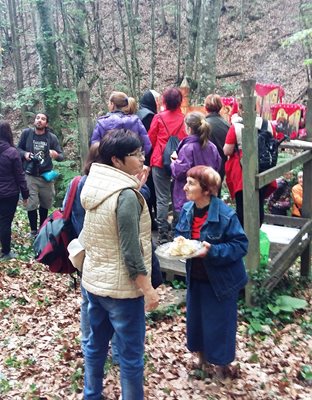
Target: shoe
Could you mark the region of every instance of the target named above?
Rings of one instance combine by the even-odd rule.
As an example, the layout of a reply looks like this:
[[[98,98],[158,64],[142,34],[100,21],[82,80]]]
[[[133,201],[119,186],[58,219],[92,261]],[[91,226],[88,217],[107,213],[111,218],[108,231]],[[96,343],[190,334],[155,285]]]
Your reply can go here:
[[[35,239],[37,237],[38,233],[38,232],[37,230],[33,230],[29,233],[28,233],[27,237],[31,239]]]
[[[9,260],[17,258],[17,254],[15,252],[11,251],[9,253],[5,254],[2,253],[0,258],[1,262],[3,260]]]

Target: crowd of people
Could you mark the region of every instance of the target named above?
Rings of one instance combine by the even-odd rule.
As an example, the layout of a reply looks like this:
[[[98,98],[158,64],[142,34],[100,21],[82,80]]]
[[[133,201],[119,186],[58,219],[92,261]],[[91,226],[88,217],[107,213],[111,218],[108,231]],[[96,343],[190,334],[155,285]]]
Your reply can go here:
[[[84,400],[102,399],[104,366],[110,346],[120,368],[122,400],[139,400],[144,398],[143,384],[145,325],[145,312],[155,309],[159,303],[157,288],[162,282],[158,260],[155,255],[152,231],[157,230],[157,245],[162,245],[180,236],[203,242],[203,247],[196,257],[186,260],[187,304],[187,348],[198,355],[198,366],[209,375],[215,374],[220,378],[230,375],[230,364],[235,358],[238,295],[248,281],[243,259],[248,249],[248,241],[244,231],[242,166],[241,168],[243,122],[241,110],[232,115],[231,125],[221,117],[222,98],[215,94],[208,95],[204,103],[207,114],[192,112],[184,116],[181,110],[182,94],[178,88],[172,87],[160,94],[150,89],[141,97],[138,108],[135,100],[124,93],[115,91],[109,96],[108,113],[98,119],[90,140],[89,154],[73,205],[71,221],[85,251],[81,284],[82,301],[81,310],[81,341],[85,364]],[[9,122],[0,121],[0,238],[1,248],[0,261],[17,257],[11,249],[11,226],[19,199],[23,201],[28,216],[30,228],[29,236],[34,239],[52,206],[55,192],[52,160],[62,161],[64,157],[59,141],[48,125],[48,116],[44,113],[37,113],[33,127],[23,130],[16,148]],[[292,216],[301,217],[303,186],[302,172],[298,172],[298,183],[291,189],[292,174],[287,174],[277,180],[277,188],[268,198],[269,212],[286,216],[292,207]],[[165,167],[163,155],[172,135],[180,142],[171,155],[170,172]],[[221,188],[224,177],[230,193],[236,204],[236,211],[221,200]],[[259,194],[260,224],[264,216],[264,202],[268,191],[265,187]],[[258,116],[255,125],[260,129],[264,121]],[[168,218],[170,204],[172,204],[173,219]],[[64,200],[65,206],[69,188]],[[273,128],[268,124],[273,136]]]

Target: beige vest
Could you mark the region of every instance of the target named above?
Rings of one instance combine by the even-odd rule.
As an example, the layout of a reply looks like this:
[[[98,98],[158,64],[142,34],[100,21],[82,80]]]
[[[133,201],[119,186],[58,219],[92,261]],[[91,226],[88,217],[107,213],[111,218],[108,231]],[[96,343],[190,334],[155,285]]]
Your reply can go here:
[[[118,233],[116,213],[117,203],[121,190],[115,192],[96,207],[86,211],[84,226],[84,243],[86,251],[86,255],[83,267],[82,284],[85,289],[94,294],[105,297],[107,296],[120,299],[129,298],[136,298],[143,295],[142,291],[138,289],[133,281],[129,278],[129,274],[121,253]],[[151,270],[151,234],[150,217],[146,203],[143,197],[137,190],[133,189],[135,192],[142,207],[139,223],[139,235],[144,263],[150,278]]]

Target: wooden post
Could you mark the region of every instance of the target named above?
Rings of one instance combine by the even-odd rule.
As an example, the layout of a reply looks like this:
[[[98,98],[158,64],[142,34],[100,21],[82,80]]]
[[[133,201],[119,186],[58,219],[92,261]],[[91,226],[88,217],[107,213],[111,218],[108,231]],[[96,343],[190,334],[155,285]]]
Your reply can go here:
[[[93,124],[91,118],[90,92],[86,81],[83,77],[79,83],[77,88],[78,106],[78,142],[81,162],[80,167],[81,171],[86,160],[89,149],[89,136],[93,128]]]
[[[312,161],[306,162],[303,167],[303,198],[302,217],[312,219],[312,183],[311,179],[312,173]],[[312,142],[312,88],[308,88],[307,92],[308,96],[306,122],[307,136],[304,140]],[[310,243],[301,255],[301,276],[310,276],[311,272],[311,241]]]
[[[243,193],[244,215],[244,229],[249,241],[249,249],[245,260],[248,271],[252,272],[256,271],[259,265],[260,256],[259,247],[259,192],[256,188],[256,181],[255,177],[258,172],[258,146],[257,135],[255,127],[256,109],[256,96],[254,95],[256,80],[247,80],[241,82],[242,90],[243,94],[241,99],[243,108],[244,126],[242,137],[242,148],[243,156],[242,160],[243,176]],[[246,301],[249,306],[252,305],[252,281],[250,281],[246,288]]]
[[[189,87],[188,81],[186,77],[185,76],[180,86],[180,90],[182,93],[183,97],[181,107],[182,112],[185,114],[188,112],[189,107],[189,103],[190,85]]]

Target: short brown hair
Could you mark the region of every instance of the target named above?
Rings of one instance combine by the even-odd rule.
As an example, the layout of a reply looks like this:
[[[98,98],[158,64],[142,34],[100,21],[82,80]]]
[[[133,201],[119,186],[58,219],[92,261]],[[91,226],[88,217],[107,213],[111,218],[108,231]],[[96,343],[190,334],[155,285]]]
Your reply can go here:
[[[206,97],[205,102],[204,104],[207,111],[208,112],[215,112],[219,113],[222,107],[223,106],[221,97],[219,95],[215,94],[211,94]]]
[[[203,191],[208,191],[215,196],[217,196],[221,185],[221,178],[218,172],[211,167],[202,165],[197,165],[199,166],[195,166],[188,170],[187,177],[190,177],[198,181]]]

